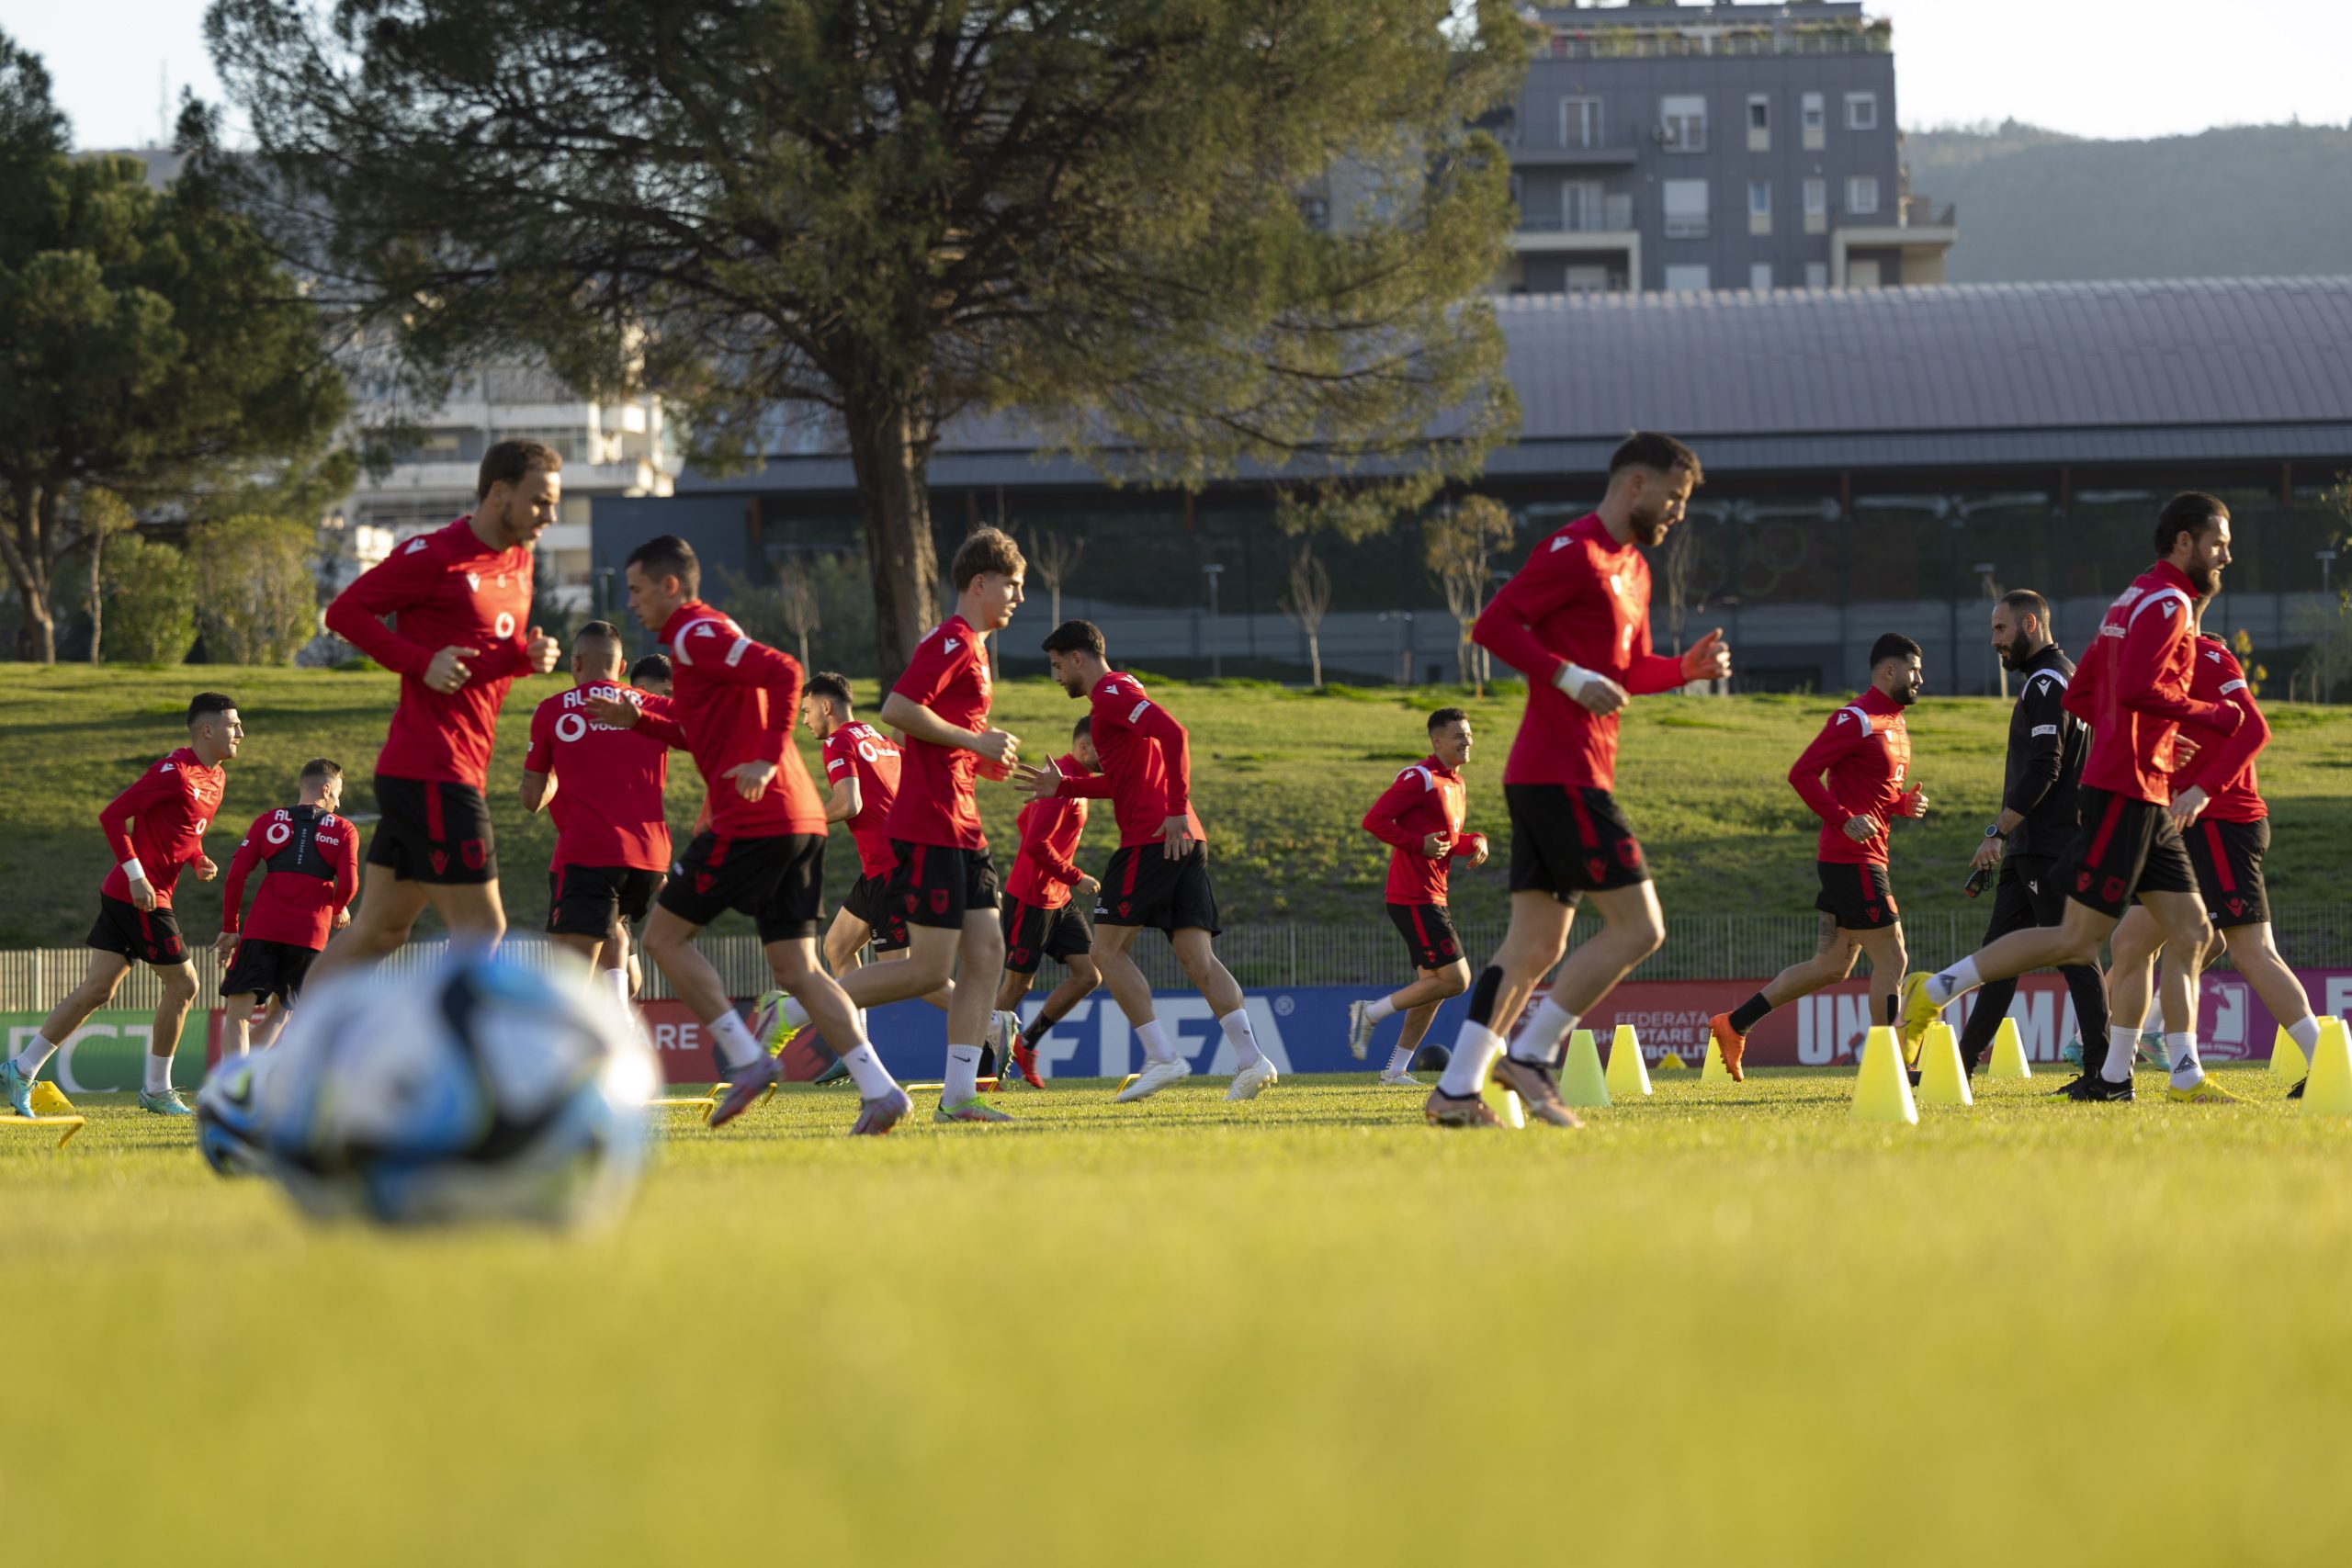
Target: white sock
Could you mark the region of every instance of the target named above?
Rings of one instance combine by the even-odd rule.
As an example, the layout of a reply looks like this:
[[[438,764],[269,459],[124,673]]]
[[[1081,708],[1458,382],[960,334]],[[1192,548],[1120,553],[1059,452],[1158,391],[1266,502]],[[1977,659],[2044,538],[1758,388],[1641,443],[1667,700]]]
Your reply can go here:
[[[2196,1032],[2168,1032],[2165,1037],[2166,1057],[2171,1066],[2171,1085],[2178,1089],[2193,1089],[2205,1076],[2198,1055]]]
[[[1166,1063],[1176,1059],[1176,1053],[1166,1038],[1161,1023],[1155,1018],[1135,1027],[1135,1031],[1148,1063]]]
[[[1930,998],[1940,1006],[1947,1006],[1958,995],[1980,986],[1983,982],[1973,955],[1929,977],[1927,988]]]
[[[611,968],[599,971],[600,975],[605,977],[615,996],[624,1008],[628,1007],[630,1000],[628,976],[626,968]]]
[[[841,1056],[864,1099],[877,1099],[896,1089],[895,1081],[881,1062],[871,1043],[862,1043]]]
[[[1439,1085],[1442,1092],[1453,1098],[1466,1098],[1481,1093],[1493,1061],[1506,1049],[1503,1038],[1486,1026],[1466,1020],[1462,1025],[1447,1067]]]
[[[1237,1070],[1251,1067],[1261,1059],[1261,1054],[1255,1041],[1246,1009],[1238,1009],[1217,1021],[1236,1053]]]
[[[2321,1032],[2319,1022],[2315,1017],[2308,1014],[2299,1021],[2286,1025],[2287,1032],[2303,1052],[2307,1064],[2319,1041]]]
[[[173,1058],[168,1055],[158,1055],[151,1053],[144,1059],[144,1089],[151,1094],[160,1094],[170,1088],[170,1078]]]
[[[752,1034],[744,1019],[730,1008],[709,1026],[725,1070],[734,1072],[756,1064],[764,1054]]]
[[[14,1060],[17,1066],[28,1079],[36,1077],[59,1047],[36,1032],[19,1051]],[[2314,1040],[2316,1037],[2316,1025],[2314,1024]]]
[[[982,1049],[975,1045],[951,1045],[947,1049],[941,1105],[950,1107],[960,1105],[977,1097],[977,1075]]]
[[[862,1039],[870,1039],[867,1009],[858,1008],[854,1010],[858,1033]]]
[[[1399,1010],[1395,1004],[1392,996],[1383,996],[1367,1004],[1367,1014],[1372,1022],[1375,1024],[1394,1015]]]
[[[1393,1049],[1386,1066],[1384,1070],[1385,1075],[1392,1077],[1403,1074],[1408,1069],[1413,1054],[1411,1049],[1400,1045]]]
[[[2139,1031],[2130,1024],[2111,1024],[2105,1060],[2099,1076],[2108,1082],[2123,1083],[2131,1080],[2139,1044]]]
[[[1510,1043],[1510,1050],[1515,1060],[1548,1064],[1555,1058],[1561,1043],[1575,1027],[1578,1017],[1558,1007],[1549,993]]]

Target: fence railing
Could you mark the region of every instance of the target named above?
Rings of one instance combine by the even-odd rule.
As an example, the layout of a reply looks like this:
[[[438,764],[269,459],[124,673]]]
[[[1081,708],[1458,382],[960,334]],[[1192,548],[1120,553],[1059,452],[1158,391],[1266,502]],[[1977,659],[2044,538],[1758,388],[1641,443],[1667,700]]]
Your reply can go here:
[[[1216,940],[1219,956],[1242,985],[1256,987],[1394,985],[1407,977],[1407,959],[1385,919],[1356,923],[1273,923],[1231,927]],[[1812,953],[1817,938],[1816,916],[1668,916],[1666,944],[1633,976],[1645,980],[1764,979]],[[0,1011],[44,1011],[61,999],[84,977],[90,953],[81,947],[0,951]],[[2297,968],[2352,967],[2352,904],[2281,908],[2273,912],[2273,931],[2283,957]],[[1989,908],[1984,911],[1926,913],[1905,919],[1906,945],[1916,964],[1946,964],[1978,946]],[[753,936],[705,937],[701,946],[733,996],[754,996],[770,985],[764,953]],[[1176,988],[1187,983],[1166,943],[1149,936],[1135,944],[1135,956],[1156,987]],[[131,1009],[153,1008],[162,999],[154,971],[134,964],[110,1005]],[[1464,921],[1460,932],[1466,956],[1476,965],[1502,942],[1502,920]],[[222,966],[209,947],[194,952],[201,1005],[216,1002]],[[387,961],[396,974],[422,969],[440,953],[440,943],[415,943]],[[545,939],[516,935],[507,947],[528,963],[549,949]],[[649,966],[644,995],[654,999],[673,995],[663,976]],[[1571,930],[1572,945],[1598,929],[1591,917],[1578,917]]]

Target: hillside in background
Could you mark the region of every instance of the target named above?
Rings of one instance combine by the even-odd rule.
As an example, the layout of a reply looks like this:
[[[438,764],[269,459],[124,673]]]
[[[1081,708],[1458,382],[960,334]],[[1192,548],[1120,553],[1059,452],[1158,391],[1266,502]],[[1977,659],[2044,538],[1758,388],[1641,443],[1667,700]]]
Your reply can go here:
[[[1905,142],[1913,191],[1958,207],[1961,240],[1949,257],[1951,282],[1995,282],[2206,276],[2316,276],[2352,273],[2352,130],[2328,127],[2281,126],[2220,129],[2194,136],[2143,141],[2082,141],[2011,121],[1987,130],[1912,131]]]

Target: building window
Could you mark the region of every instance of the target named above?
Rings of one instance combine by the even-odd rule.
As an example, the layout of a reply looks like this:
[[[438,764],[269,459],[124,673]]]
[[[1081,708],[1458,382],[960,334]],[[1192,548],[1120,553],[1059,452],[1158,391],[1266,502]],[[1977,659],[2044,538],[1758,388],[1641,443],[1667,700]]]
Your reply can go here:
[[[1845,125],[1849,130],[1872,130],[1878,127],[1876,94],[1869,92],[1852,92],[1845,95]]]
[[[1749,273],[1749,289],[1759,292],[1770,291],[1773,287],[1773,271],[1771,264],[1768,262],[1751,263]]]
[[[1849,262],[1848,271],[1848,287],[1860,288],[1876,288],[1882,287],[1882,272],[1880,261],[1875,258],[1856,258]]]
[[[1561,146],[1567,148],[1594,148],[1602,144],[1603,133],[1600,99],[1595,96],[1565,97],[1561,102]]]
[[[1747,99],[1747,145],[1750,152],[1768,152],[1770,148],[1770,111],[1769,95],[1752,93]]]
[[[1801,122],[1803,147],[1806,150],[1820,150],[1825,146],[1826,131],[1825,95],[1815,92],[1803,94],[1801,107]]]
[[[1876,215],[1879,210],[1879,183],[1875,176],[1851,176],[1847,183],[1847,207],[1849,213],[1856,215]]]
[[[1803,197],[1804,210],[1807,216],[1825,214],[1826,210],[1826,183],[1824,178],[1806,178],[1803,183]]]
[[[1667,291],[1705,291],[1711,288],[1710,268],[1704,264],[1669,265],[1665,269],[1665,288]]]
[[[1747,190],[1748,229],[1751,235],[1769,235],[1771,231],[1771,184],[1766,180],[1749,180]]]
[[[1595,231],[1608,227],[1605,218],[1605,186],[1599,181],[1570,179],[1563,181],[1561,196],[1562,229],[1573,232]]]
[[[1810,289],[1822,289],[1827,288],[1827,265],[1826,262],[1807,262],[1805,268],[1805,287]]]
[[[1708,234],[1708,182],[1703,179],[1669,179],[1662,183],[1665,238],[1673,239],[1703,238]]]
[[[1703,152],[1707,145],[1707,109],[1705,97],[1700,95],[1662,96],[1659,107],[1659,141],[1668,151],[1685,152]]]

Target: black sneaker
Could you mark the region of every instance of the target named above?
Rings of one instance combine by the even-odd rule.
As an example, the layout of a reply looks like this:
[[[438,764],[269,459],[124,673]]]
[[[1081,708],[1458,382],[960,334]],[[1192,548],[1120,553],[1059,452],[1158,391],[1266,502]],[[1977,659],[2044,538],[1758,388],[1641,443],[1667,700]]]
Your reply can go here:
[[[2303,1098],[2308,1080],[2308,1075],[2303,1078],[2299,1080],[2288,1090],[2285,1098],[2290,1100],[2299,1100]]]
[[[2056,1089],[2046,1091],[2051,1098],[2075,1097],[2081,1086],[2097,1076],[2095,1073],[2085,1072]]]
[[[2120,1083],[2111,1082],[2096,1074],[2086,1074],[2061,1091],[2070,1100],[2079,1102],[2132,1102],[2136,1099],[2133,1085],[2130,1080]]]

